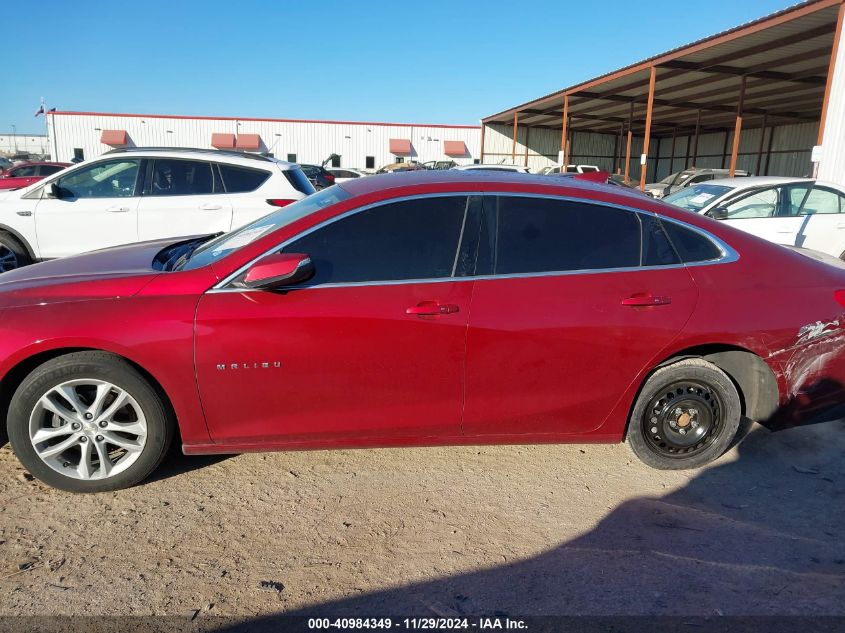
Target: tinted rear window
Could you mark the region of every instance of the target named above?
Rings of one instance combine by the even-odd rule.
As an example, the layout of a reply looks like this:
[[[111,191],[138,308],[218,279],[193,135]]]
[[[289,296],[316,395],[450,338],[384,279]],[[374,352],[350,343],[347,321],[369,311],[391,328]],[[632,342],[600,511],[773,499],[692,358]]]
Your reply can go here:
[[[680,257],[685,263],[689,263],[713,260],[722,257],[722,252],[711,240],[696,232],[669,221],[663,221],[662,225]]]
[[[539,198],[502,196],[497,198],[496,221],[498,227],[494,263],[494,274],[522,273],[636,267],[640,265],[641,251],[641,236],[640,221],[635,213],[620,209],[578,202]]]
[[[235,193],[250,192],[255,190],[263,184],[269,177],[270,173],[266,171],[230,165],[219,164],[220,170],[226,191],[230,193]]]
[[[284,176],[293,187],[298,191],[306,195],[309,195],[315,191],[313,186],[306,176],[301,168],[292,168],[283,171]]]

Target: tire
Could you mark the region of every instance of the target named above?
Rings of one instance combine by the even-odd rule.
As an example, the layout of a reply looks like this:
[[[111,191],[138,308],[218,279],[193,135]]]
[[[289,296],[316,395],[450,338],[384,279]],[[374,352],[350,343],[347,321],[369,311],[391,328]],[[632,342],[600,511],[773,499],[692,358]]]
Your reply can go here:
[[[739,393],[728,375],[714,364],[699,358],[693,358],[676,362],[655,371],[644,385],[633,407],[626,438],[632,450],[643,463],[658,469],[688,469],[700,467],[716,459],[725,452],[736,435],[741,417],[741,406]]]
[[[70,492],[89,493],[115,490],[132,486],[147,478],[163,460],[172,440],[175,424],[163,401],[146,379],[125,360],[109,353],[92,351],[67,354],[44,363],[29,374],[13,394],[8,414],[7,426],[10,443],[17,457],[32,475],[48,485]]]
[[[4,231],[0,231],[0,273],[32,264],[32,259],[27,250],[19,240],[12,235]]]

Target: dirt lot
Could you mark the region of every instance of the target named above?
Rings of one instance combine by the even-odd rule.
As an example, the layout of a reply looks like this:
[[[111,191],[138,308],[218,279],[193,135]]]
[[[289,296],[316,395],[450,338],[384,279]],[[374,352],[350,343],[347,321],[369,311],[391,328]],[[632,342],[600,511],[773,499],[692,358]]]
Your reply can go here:
[[[144,614],[255,615],[281,612],[378,615],[537,614],[845,614],[845,422],[838,420],[776,433],[754,426],[741,444],[709,469],[691,473],[654,471],[640,465],[624,446],[534,446],[310,452],[213,458],[170,457],[156,480],[127,491],[79,497],[44,488],[21,469],[7,446],[0,450],[0,614]]]

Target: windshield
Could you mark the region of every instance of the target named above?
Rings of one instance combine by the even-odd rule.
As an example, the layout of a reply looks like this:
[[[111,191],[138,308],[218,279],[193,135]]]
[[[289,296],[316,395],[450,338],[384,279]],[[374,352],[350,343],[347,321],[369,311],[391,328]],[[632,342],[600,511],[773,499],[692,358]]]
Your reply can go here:
[[[663,201],[690,211],[699,212],[732,189],[728,186],[709,184],[697,184],[677,191],[664,197]]]
[[[663,179],[659,181],[659,184],[664,184],[668,185],[672,184],[677,177],[678,177],[681,172],[676,172],[669,175]]]
[[[319,210],[352,197],[346,191],[337,186],[333,186],[284,207],[236,230],[222,235],[197,248],[191,255],[178,269],[187,270],[198,268],[209,264],[254,241],[263,235],[290,224]]]

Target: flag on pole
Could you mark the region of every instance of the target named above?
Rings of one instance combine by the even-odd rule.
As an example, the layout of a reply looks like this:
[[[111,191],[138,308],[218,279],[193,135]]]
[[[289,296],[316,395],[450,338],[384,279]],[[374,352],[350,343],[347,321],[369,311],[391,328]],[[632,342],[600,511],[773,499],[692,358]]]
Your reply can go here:
[[[48,113],[56,112],[57,108],[55,107],[53,107],[48,110]]]
[[[43,104],[42,104],[37,111],[36,111],[34,116],[37,117],[45,113],[45,108]]]

